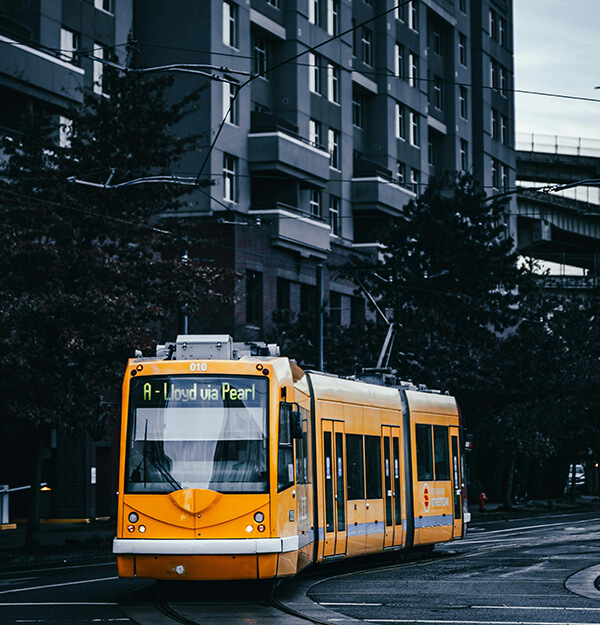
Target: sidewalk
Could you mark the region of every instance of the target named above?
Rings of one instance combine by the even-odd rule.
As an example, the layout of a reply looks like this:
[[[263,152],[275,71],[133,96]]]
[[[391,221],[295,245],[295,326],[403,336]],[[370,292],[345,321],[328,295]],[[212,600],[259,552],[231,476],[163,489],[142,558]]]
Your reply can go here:
[[[559,512],[578,512],[592,510],[596,509],[600,511],[600,498],[596,496],[581,495],[575,501],[558,499],[559,500],[533,500],[522,503],[513,504],[511,508],[507,510],[499,503],[487,503],[486,508],[484,512],[480,512],[478,505],[474,504],[469,506],[473,521],[492,520],[548,514]]]
[[[103,559],[112,557],[112,541],[116,534],[116,520],[72,523],[67,522],[63,523],[41,523],[38,536],[39,544],[30,552],[25,552],[24,548],[26,529],[26,523],[18,524],[16,529],[0,530],[0,570],[12,570],[34,566],[41,566],[62,563],[88,562],[92,559]]]

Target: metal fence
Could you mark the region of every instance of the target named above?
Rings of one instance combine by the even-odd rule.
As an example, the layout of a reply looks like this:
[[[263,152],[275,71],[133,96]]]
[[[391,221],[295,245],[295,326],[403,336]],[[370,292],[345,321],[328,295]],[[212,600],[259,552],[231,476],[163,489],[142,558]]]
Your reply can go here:
[[[595,139],[534,133],[526,133],[520,132],[516,134],[516,149],[522,151],[581,156],[600,157],[600,139]]]

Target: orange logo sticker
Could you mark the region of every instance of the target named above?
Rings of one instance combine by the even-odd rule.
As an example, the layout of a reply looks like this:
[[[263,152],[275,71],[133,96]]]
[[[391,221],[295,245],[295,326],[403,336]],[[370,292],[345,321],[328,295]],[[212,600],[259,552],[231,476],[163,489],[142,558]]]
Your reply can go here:
[[[429,487],[427,483],[425,483],[423,489],[423,504],[425,512],[428,513],[429,511],[431,501]]]

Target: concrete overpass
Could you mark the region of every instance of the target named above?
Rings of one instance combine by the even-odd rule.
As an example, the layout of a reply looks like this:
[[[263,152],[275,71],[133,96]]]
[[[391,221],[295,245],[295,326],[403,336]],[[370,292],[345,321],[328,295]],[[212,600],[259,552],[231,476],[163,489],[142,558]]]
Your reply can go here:
[[[517,181],[518,187],[516,228],[518,249],[524,253],[540,259],[584,268],[595,274],[600,273],[600,141],[538,135],[519,135],[517,141]],[[561,194],[536,192],[532,189],[548,185],[559,185],[576,183],[582,181],[599,181],[595,183],[579,185]]]

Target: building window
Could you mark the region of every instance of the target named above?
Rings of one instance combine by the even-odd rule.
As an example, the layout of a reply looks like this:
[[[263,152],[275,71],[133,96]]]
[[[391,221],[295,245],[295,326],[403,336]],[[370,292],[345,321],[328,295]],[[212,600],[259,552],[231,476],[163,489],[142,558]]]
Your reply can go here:
[[[78,33],[62,27],[60,33],[61,36],[60,51],[59,55],[61,59],[75,64],[78,60],[77,53],[80,47],[80,38]]]
[[[334,36],[339,35],[339,0],[328,0],[327,9],[327,31],[329,35]]]
[[[492,159],[492,168],[491,172],[492,176],[492,186],[497,189],[500,187],[500,165],[498,159]]]
[[[236,48],[237,46],[238,32],[238,6],[234,3],[228,0],[223,0],[223,43],[228,46]]]
[[[500,88],[502,95],[507,96],[508,84],[508,72],[506,68],[501,65],[499,69],[500,79]]]
[[[361,297],[352,297],[351,300],[350,310],[351,316],[351,323],[352,325],[364,323],[365,319],[365,300]]]
[[[223,117],[227,123],[234,125],[238,125],[239,121],[238,108],[236,95],[237,91],[237,85],[227,81],[222,83],[223,99]]]
[[[468,92],[466,87],[460,85],[459,94],[459,100],[460,116],[464,119],[468,119]]]
[[[328,85],[328,92],[327,96],[329,100],[334,103],[339,103],[339,68],[329,63],[327,67]]]
[[[291,310],[291,284],[289,280],[282,278],[277,278],[277,310]]]
[[[498,140],[500,139],[499,130],[499,119],[498,110],[491,108],[491,134],[493,139]]]
[[[441,77],[435,75],[433,82],[434,105],[436,109],[441,110],[443,109],[443,83]]]
[[[401,185],[405,185],[406,171],[406,166],[404,162],[398,161],[397,164],[397,174],[398,180]]]
[[[321,86],[322,81],[321,60],[319,56],[313,53],[309,53],[308,57],[309,61],[309,90],[314,93],[320,94],[322,93]]]
[[[318,121],[310,118],[309,123],[309,140],[312,145],[316,147],[321,147],[321,123]]]
[[[461,65],[467,66],[467,38],[463,33],[459,33],[459,60]]]
[[[261,272],[248,269],[246,272],[246,323],[248,324],[262,326],[263,306],[263,277]]]
[[[94,4],[95,8],[111,13],[113,13],[113,11],[112,0],[94,0]]]
[[[400,103],[395,103],[395,134],[398,139],[405,139],[405,130],[404,109],[404,105]]]
[[[268,47],[268,43],[266,39],[262,37],[256,36],[254,38],[254,46],[253,67],[254,73],[266,79],[267,77],[265,73],[267,69]]]
[[[501,141],[503,144],[508,145],[509,141],[508,128],[508,119],[505,115],[501,115],[501,134],[500,132]]]
[[[317,298],[316,289],[314,286],[302,283],[300,286],[300,312],[304,313],[308,313],[316,311]]]
[[[71,148],[71,141],[73,130],[73,120],[63,116],[59,116],[59,147],[64,148]]]
[[[331,234],[335,236],[340,236],[341,231],[340,224],[340,199],[330,194],[329,199],[329,221],[331,230]]]
[[[311,215],[317,217],[321,217],[321,191],[316,189],[311,189],[309,199],[309,211]]]
[[[279,9],[280,7],[280,0],[267,0],[267,3],[275,8]]]
[[[459,9],[461,12],[466,14],[467,10],[467,0],[459,0]]]
[[[418,31],[418,8],[417,6],[418,0],[409,0],[408,7],[408,27],[415,31]]]
[[[497,23],[498,17],[496,12],[494,9],[490,9],[489,14],[489,34],[492,39],[497,40],[498,38],[498,27]]]
[[[404,67],[404,48],[401,44],[397,43],[395,44],[394,63],[394,70],[395,76],[399,77],[403,77]]]
[[[353,125],[358,128],[364,128],[364,96],[360,93],[354,89],[353,94]]]
[[[99,94],[103,94],[103,63],[98,60],[93,60],[93,92]],[[94,45],[93,56],[99,59],[106,60],[108,56],[107,49],[102,44],[96,43]]]
[[[461,171],[466,172],[469,170],[468,164],[468,142],[462,138],[460,141],[460,163]]]
[[[434,53],[442,57],[443,50],[442,45],[442,35],[440,31],[434,28],[432,32],[432,45]]]
[[[309,0],[309,22],[316,25],[320,24],[320,0]]]
[[[362,45],[363,61],[366,65],[373,66],[373,32],[369,29],[363,26],[362,33]]]
[[[509,187],[508,168],[506,165],[502,164],[501,165],[500,169],[501,173],[501,185],[502,189],[506,191]]]
[[[419,195],[420,179],[420,173],[417,169],[411,168],[411,177],[410,181],[411,187],[413,191],[416,195]]]
[[[225,153],[223,159],[223,199],[230,202],[237,202],[237,158],[229,154]]]
[[[499,37],[500,44],[504,47],[508,46],[507,45],[507,26],[505,18],[500,17],[498,21]]]
[[[339,131],[330,128],[328,131],[328,149],[330,156],[330,167],[340,170],[340,148],[339,150],[340,135]]]
[[[420,143],[419,123],[418,114],[417,112],[411,110],[409,115],[410,135],[410,142],[412,146],[419,147]]]
[[[418,58],[416,54],[410,52],[409,57],[409,85],[412,87],[416,87],[418,84]]]
[[[490,63],[490,86],[497,91],[499,82],[498,79],[498,69],[497,64],[493,59]]]

